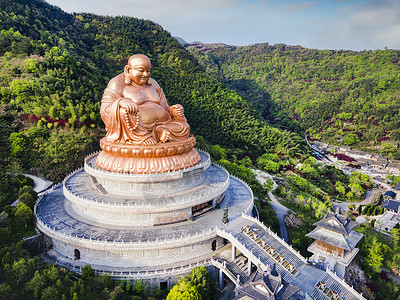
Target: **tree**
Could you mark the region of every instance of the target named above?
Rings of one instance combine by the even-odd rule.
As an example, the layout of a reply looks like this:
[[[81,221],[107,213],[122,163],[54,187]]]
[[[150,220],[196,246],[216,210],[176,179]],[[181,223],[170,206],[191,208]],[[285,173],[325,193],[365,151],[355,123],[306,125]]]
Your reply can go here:
[[[367,257],[366,261],[371,270],[375,273],[376,273],[380,272],[380,268],[382,264],[383,258],[382,249],[382,245],[375,236],[370,239],[369,240],[367,251]]]
[[[245,166],[247,167],[251,167],[253,165],[251,159],[247,156],[246,156],[239,161],[240,164]]]
[[[186,280],[192,285],[196,287],[200,295],[202,300],[211,300],[215,299],[217,295],[216,291],[217,291],[216,283],[212,280],[205,267],[197,267],[192,269],[190,274],[185,277],[184,280]]]
[[[22,155],[26,149],[27,139],[25,132],[14,132],[9,135],[9,140],[11,143],[11,153],[12,155],[17,157]]]
[[[102,274],[99,278],[99,279],[103,286],[107,288],[111,287],[112,283],[112,281],[111,277],[107,274]]]
[[[47,287],[43,290],[42,295],[40,299],[43,300],[56,300],[60,299],[60,296],[58,291],[56,287],[52,286],[48,286],[50,287]]]
[[[27,262],[25,258],[23,258],[13,263],[12,268],[13,273],[16,279],[17,285],[21,282],[28,273],[29,272]]]
[[[266,181],[263,186],[266,190],[267,192],[271,192],[272,191],[274,186],[274,182],[271,178],[267,178]]]
[[[399,228],[393,228],[390,232],[392,236],[393,248],[394,251],[397,251],[398,247],[399,238],[400,230]]]
[[[37,198],[34,198],[31,193],[26,192],[22,194],[18,197],[19,202],[22,203],[26,204],[29,208],[33,208],[34,205]]]
[[[15,215],[22,223],[23,221],[25,225],[25,229],[27,226],[27,222],[31,220],[33,216],[33,212],[32,211],[26,204],[22,203],[21,203],[17,205]]]
[[[344,276],[345,282],[352,286],[358,291],[360,291],[363,286],[365,286],[366,280],[365,275],[363,271],[355,261],[350,262],[352,263],[346,268],[345,278]]]
[[[37,193],[32,186],[26,185],[24,185],[24,186],[20,188],[18,194],[21,195],[25,193],[29,193],[36,201],[37,197]]]
[[[227,157],[225,149],[224,149],[218,145],[214,145],[211,150],[211,154],[215,157],[216,160],[225,159]]]
[[[345,195],[346,192],[345,189],[344,185],[341,183],[343,182],[337,181],[335,185],[336,185],[336,189],[341,195]]]
[[[46,278],[39,273],[39,271],[36,271],[32,279],[28,282],[26,286],[27,290],[33,291],[35,298],[39,298],[40,296],[40,294],[46,284]]]
[[[142,295],[142,294],[144,290],[144,285],[142,280],[140,279],[134,282],[136,283],[133,284],[132,291],[137,295]]]
[[[354,195],[350,190],[347,194],[346,192],[346,197],[348,201],[351,201],[354,197]]]
[[[349,146],[354,144],[360,142],[360,140],[358,136],[352,133],[349,133],[345,135],[344,140],[345,141],[343,141],[345,145]]]
[[[176,284],[170,291],[167,296],[166,300],[189,300],[187,299],[194,300],[202,300],[201,296],[198,291],[196,287],[196,286],[191,285],[191,283],[187,281],[183,280],[182,280]]]
[[[86,281],[91,279],[94,278],[94,271],[89,264],[85,264],[82,269],[81,272],[81,278]]]

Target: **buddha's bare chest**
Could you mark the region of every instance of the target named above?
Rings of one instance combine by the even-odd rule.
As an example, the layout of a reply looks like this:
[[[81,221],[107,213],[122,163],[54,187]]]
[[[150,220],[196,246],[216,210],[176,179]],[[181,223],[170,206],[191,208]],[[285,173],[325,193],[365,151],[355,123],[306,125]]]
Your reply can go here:
[[[141,105],[145,102],[153,102],[159,104],[160,104],[160,99],[154,87],[148,86],[144,87],[140,87],[128,86],[124,88],[123,95],[124,97],[131,98],[137,105]]]

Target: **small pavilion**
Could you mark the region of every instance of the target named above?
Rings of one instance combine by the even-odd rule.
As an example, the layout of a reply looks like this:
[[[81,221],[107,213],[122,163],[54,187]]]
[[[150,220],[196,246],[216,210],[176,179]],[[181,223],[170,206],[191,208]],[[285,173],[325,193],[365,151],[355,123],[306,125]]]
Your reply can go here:
[[[337,273],[339,277],[343,278],[347,267],[355,257],[359,250],[356,246],[363,236],[364,235],[353,230],[359,223],[354,222],[337,212],[328,212],[324,218],[313,224],[318,227],[306,235],[315,240],[313,244],[309,246],[308,251],[314,254],[308,259],[312,264],[323,269],[328,269]]]

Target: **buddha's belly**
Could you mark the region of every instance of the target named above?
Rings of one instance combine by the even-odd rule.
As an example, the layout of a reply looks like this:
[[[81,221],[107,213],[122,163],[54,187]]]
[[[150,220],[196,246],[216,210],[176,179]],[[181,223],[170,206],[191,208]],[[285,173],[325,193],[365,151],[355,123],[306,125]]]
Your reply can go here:
[[[160,105],[153,102],[144,102],[143,104],[139,106],[139,116],[143,123],[146,127],[147,129],[151,129],[147,127],[150,127],[154,126],[157,124],[168,122],[172,119],[169,113],[161,106]]]

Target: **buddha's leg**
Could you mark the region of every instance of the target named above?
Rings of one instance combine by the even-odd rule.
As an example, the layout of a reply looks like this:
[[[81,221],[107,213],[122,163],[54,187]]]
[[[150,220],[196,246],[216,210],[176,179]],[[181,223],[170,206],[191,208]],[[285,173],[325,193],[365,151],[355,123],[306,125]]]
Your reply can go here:
[[[190,127],[188,123],[184,121],[174,120],[169,123],[156,126],[154,130],[153,131],[154,137],[158,140],[162,142],[171,141],[179,141],[187,139],[189,135],[190,131]]]
[[[157,125],[153,131],[153,133],[156,139],[161,142],[164,143],[168,141],[170,137],[171,133],[167,127],[168,126],[162,125]]]
[[[120,110],[120,115],[122,134],[123,132],[125,142],[129,144],[145,145],[147,146],[152,145],[156,145],[157,141],[145,127],[139,118],[138,114],[129,114],[124,110]]]

